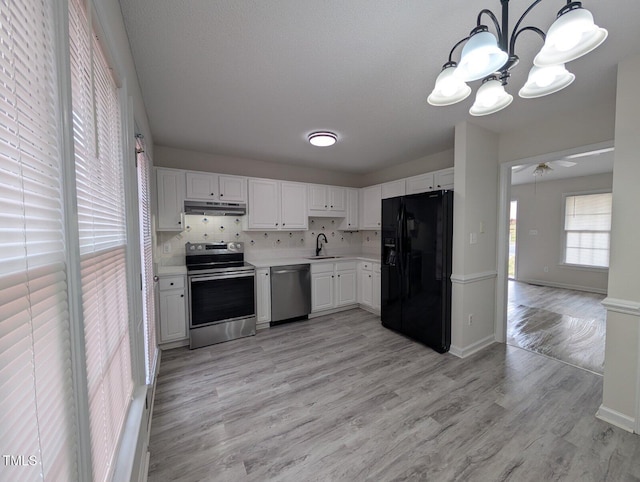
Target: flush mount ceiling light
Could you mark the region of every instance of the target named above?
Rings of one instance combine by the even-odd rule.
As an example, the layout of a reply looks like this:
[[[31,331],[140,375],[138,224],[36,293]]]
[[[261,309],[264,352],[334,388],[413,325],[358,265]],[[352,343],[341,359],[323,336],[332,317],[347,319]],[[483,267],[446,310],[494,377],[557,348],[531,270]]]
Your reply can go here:
[[[337,141],[337,135],[334,133],[326,131],[320,131],[309,134],[308,139],[311,144],[318,147],[328,147],[334,145]]]
[[[536,57],[526,83],[518,93],[522,98],[535,98],[551,94],[565,88],[573,82],[576,77],[565,68],[564,64],[587,54],[603,43],[607,36],[607,31],[595,25],[593,15],[582,7],[581,2],[567,0],[566,5],[559,11],[556,19],[546,34],[536,26],[522,26],[524,19],[541,0],[534,0],[517,21],[513,30],[509,31],[509,0],[500,0],[502,8],[502,22],[488,9],[481,10],[477,18],[477,25],[468,36],[455,44],[450,52],[448,62],[444,64],[433,91],[427,100],[429,104],[436,106],[447,106],[462,101],[469,95],[471,90],[467,82],[483,79],[483,84],[479,89],[470,113],[475,116],[488,115],[503,109],[511,103],[513,97],[505,91],[511,71],[519,62],[519,58],[515,53],[515,45],[520,34],[527,31],[536,33],[545,42]],[[481,23],[483,15],[488,16],[495,28],[497,36],[490,32],[488,27]],[[453,52],[463,43],[460,62],[453,61]]]

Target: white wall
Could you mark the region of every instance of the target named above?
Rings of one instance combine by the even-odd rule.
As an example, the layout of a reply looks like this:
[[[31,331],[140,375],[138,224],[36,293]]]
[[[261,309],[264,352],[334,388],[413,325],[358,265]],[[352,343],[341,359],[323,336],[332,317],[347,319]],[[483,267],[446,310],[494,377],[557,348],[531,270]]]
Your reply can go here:
[[[640,161],[638,155],[640,151],[640,98],[637,94],[638,79],[640,75],[640,55],[620,62],[618,70],[613,187],[613,206],[611,252],[608,291],[608,297],[603,303],[607,308],[607,323],[603,402],[597,416],[631,430],[640,431],[640,368],[639,364],[640,336],[640,256],[638,249],[638,240],[640,236],[640,228],[638,208],[640,204]]]
[[[466,356],[494,342],[496,255],[498,168],[498,135],[468,122],[457,124],[455,132],[454,217],[452,284],[452,341],[451,352],[459,356]],[[475,243],[470,242],[470,236],[475,236]],[[468,323],[471,314],[473,323]]]
[[[518,201],[517,222],[517,280],[552,286],[606,293],[608,278],[608,270],[579,268],[563,265],[563,194],[582,192],[593,190],[611,190],[613,176],[609,173],[566,179],[562,179],[512,186],[510,199]],[[546,266],[549,272],[543,271]]]
[[[154,151],[154,166],[164,167],[254,177],[352,187],[360,187],[362,175],[270,162],[211,154],[156,145]]]

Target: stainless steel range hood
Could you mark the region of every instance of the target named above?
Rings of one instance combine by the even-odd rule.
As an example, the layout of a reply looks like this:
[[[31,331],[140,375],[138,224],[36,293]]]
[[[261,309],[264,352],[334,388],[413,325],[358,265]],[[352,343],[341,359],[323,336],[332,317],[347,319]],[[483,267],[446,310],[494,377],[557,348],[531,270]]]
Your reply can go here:
[[[217,202],[201,201],[196,201],[184,200],[184,214],[218,216],[241,216],[246,214],[246,204],[242,203]]]

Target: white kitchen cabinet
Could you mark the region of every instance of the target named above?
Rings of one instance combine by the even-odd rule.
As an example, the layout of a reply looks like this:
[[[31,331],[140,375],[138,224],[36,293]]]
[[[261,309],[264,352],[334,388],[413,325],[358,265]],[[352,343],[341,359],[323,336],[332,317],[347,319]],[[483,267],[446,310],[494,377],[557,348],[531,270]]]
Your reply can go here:
[[[248,213],[245,230],[306,230],[308,226],[307,195],[307,184],[253,178],[248,180]]]
[[[186,171],[186,199],[199,200],[217,201],[219,196],[218,175],[213,173]]]
[[[156,168],[157,204],[158,209],[156,231],[182,231],[184,225],[183,220],[183,216],[185,193],[185,172],[181,170],[162,168]]]
[[[187,321],[187,302],[185,288],[185,276],[176,276],[174,275],[165,277],[161,276],[159,280],[159,310],[160,324],[159,343],[165,343],[179,341],[186,339],[188,334]]]
[[[256,271],[256,317],[257,325],[264,324],[268,324],[271,320],[271,300],[270,277],[270,268],[258,268]]]
[[[317,312],[330,309],[339,308],[345,306],[357,304],[357,286],[356,261],[344,261],[345,262],[311,264],[311,271],[312,293],[312,312]]]
[[[360,229],[380,229],[381,223],[381,184],[360,189],[360,222]]]
[[[381,302],[381,267],[380,263],[374,263],[366,261],[361,261],[358,265],[359,291],[358,301],[361,305],[374,311],[380,311]]]
[[[434,173],[426,173],[428,174],[423,174],[406,179],[406,194],[415,194],[420,193],[429,192],[434,190]]]
[[[358,189],[346,189],[346,196],[345,217],[340,225],[338,229],[345,231],[353,231],[358,230],[358,213],[359,209],[358,202]]]
[[[335,301],[336,307],[340,307],[357,303],[357,274],[355,262],[346,262],[342,263],[336,263],[335,274],[336,299]]]
[[[346,188],[334,186],[320,185],[309,185],[309,216],[344,216],[346,208]]]
[[[394,181],[388,182],[381,185],[381,199],[393,198],[394,197],[402,196],[406,194],[405,180],[403,179]]]
[[[247,215],[248,229],[258,229],[271,230],[278,229],[280,216],[279,211],[279,182],[274,180],[262,179],[250,179],[248,181],[248,211]]]
[[[450,190],[454,188],[454,168],[444,169],[445,170],[436,171],[434,174],[434,178],[435,190]]]
[[[311,268],[312,306],[312,312],[316,312],[334,308],[335,307],[334,292],[334,282],[335,278],[334,269],[334,263],[322,263],[320,264],[312,264]]]
[[[225,175],[218,175],[219,199],[220,201],[245,203],[247,200],[247,178],[239,176]]]
[[[377,311],[380,311],[381,307],[381,263],[373,263],[373,272],[372,301],[372,308]]]
[[[307,193],[307,188],[306,184],[289,182],[280,182],[280,218],[281,220],[280,229],[287,230],[306,230],[308,226]]]

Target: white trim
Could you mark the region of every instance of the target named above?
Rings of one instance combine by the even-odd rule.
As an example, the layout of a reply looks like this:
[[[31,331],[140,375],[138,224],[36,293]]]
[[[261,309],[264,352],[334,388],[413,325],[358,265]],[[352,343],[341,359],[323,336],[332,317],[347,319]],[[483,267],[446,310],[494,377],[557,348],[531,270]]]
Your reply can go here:
[[[189,340],[190,339],[186,338],[181,340],[164,343],[159,344],[158,347],[161,351],[177,348],[190,345],[189,344]]]
[[[460,358],[465,358],[470,356],[480,351],[496,342],[494,335],[489,336],[463,348],[452,345],[450,347],[449,353],[456,356]]]
[[[554,288],[568,289],[576,291],[580,291],[592,293],[596,293],[606,295],[608,290],[603,289],[563,283],[558,283],[545,280],[530,279],[526,278],[516,279],[517,282],[529,283],[528,284],[543,286]]]
[[[451,274],[451,282],[455,284],[469,284],[490,279],[497,278],[497,271],[487,271],[485,272],[466,274]]]
[[[601,404],[595,416],[599,419],[613,425],[618,427],[626,431],[633,433],[636,425],[636,421],[632,418],[619,412],[609,408]]]
[[[127,415],[120,439],[115,454],[115,460],[111,480],[132,480],[134,474],[140,470],[139,465],[144,464],[144,453],[146,453],[148,444],[146,425],[144,421],[146,409],[146,399],[147,389],[146,385],[134,389],[133,395],[127,411]],[[139,464],[136,472],[135,468],[136,462]],[[142,448],[143,453],[138,456]]]
[[[148,450],[146,454],[144,457],[143,463],[141,465],[140,472],[138,476],[138,482],[147,482],[148,478],[148,474],[150,461],[150,453]]]
[[[636,384],[636,401],[635,424],[635,433],[640,435],[640,326],[638,328],[638,334],[637,349],[636,353],[638,354],[637,359]],[[638,323],[640,325],[640,319]]]
[[[256,326],[256,330],[258,331],[271,328],[270,327],[270,322],[265,322],[261,323],[257,323]]]
[[[377,310],[367,305],[363,304],[358,304],[359,308],[361,309],[377,316],[381,316],[381,314],[380,310]]]
[[[309,314],[308,317],[310,319],[330,314],[332,314],[357,308],[358,308],[359,304],[349,304],[351,305],[342,306],[337,308],[329,309]]]
[[[604,307],[609,311],[625,314],[633,316],[640,316],[640,302],[608,297],[601,302]],[[640,342],[639,345],[640,348]]]

